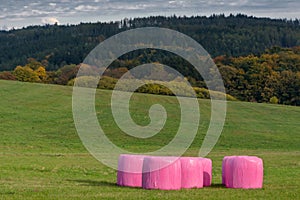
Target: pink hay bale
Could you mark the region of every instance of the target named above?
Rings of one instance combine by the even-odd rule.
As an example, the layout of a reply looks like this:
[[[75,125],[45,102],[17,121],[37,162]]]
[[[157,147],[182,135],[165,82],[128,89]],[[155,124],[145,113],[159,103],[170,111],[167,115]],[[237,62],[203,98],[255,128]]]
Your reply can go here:
[[[181,187],[184,188],[203,188],[203,170],[202,161],[197,158],[193,157],[182,157],[181,159],[180,157],[181,167]]]
[[[226,187],[231,188],[238,188],[249,189],[262,188],[263,184],[263,163],[262,159],[259,158],[254,156],[233,156],[223,160],[224,164],[224,176],[225,180],[223,180],[225,184]]]
[[[139,155],[129,155],[123,154],[119,156],[118,166],[117,179],[117,184],[121,186],[136,187],[142,187],[142,173],[143,161],[145,156]]]
[[[173,157],[145,157],[144,160],[143,166],[142,187],[145,189],[150,189],[171,190],[177,190],[181,189],[181,163],[179,158]]]
[[[212,160],[207,158],[199,158],[200,162],[201,161],[203,168],[203,185],[204,187],[208,187],[211,186],[212,180]]]

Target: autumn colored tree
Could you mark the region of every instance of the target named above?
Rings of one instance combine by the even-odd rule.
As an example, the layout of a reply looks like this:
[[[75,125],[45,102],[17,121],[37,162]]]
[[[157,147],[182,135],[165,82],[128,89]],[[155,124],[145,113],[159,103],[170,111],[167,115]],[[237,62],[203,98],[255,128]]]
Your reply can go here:
[[[17,66],[13,72],[13,74],[16,78],[18,81],[29,82],[39,82],[41,81],[39,77],[35,71],[29,67],[27,66],[28,67]]]
[[[103,75],[106,76],[119,79],[120,78],[127,72],[128,72],[128,69],[124,67],[120,67],[120,68],[111,69],[107,69],[104,73]]]
[[[72,64],[73,65],[66,65],[58,70],[55,75],[54,82],[54,83],[62,85],[67,85],[69,81],[75,78],[80,67],[80,66]]]
[[[17,80],[27,82],[39,82],[44,83],[42,82],[47,82],[47,73],[45,67],[42,63],[33,58],[30,58],[29,57],[28,62],[24,67],[22,66],[18,66],[14,69],[13,74],[16,78]]]
[[[47,75],[46,71],[44,67],[41,66],[34,71],[39,78],[41,82],[46,82],[47,80]]]
[[[27,65],[26,63],[25,67],[28,67],[34,70],[38,70],[40,67],[45,68],[45,67],[42,63],[38,61],[34,58],[31,58],[27,59]]]
[[[4,72],[0,72],[0,79],[5,80],[17,80],[16,77],[11,73],[13,72],[5,71]]]

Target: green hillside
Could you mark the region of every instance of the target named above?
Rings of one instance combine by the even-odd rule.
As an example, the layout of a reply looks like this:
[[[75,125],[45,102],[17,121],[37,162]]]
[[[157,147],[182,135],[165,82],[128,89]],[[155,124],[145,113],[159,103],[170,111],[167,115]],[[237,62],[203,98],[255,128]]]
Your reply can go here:
[[[76,132],[72,114],[72,87],[0,80],[0,138],[0,199],[100,199],[104,198],[117,199],[231,199],[297,199],[300,195],[300,182],[299,178],[300,170],[300,128],[299,124],[300,112],[300,107],[239,102],[228,102],[228,111],[225,126],[219,141],[208,157],[213,160],[213,184],[211,188],[174,191],[154,191],[135,188],[123,188],[116,186],[116,171],[104,166],[90,155],[82,144]],[[146,114],[150,105],[161,102],[169,113],[166,127],[158,135],[146,140],[138,140],[121,133],[114,123],[110,110],[110,90],[98,90],[96,98],[96,109],[100,123],[108,137],[119,147],[136,152],[143,152],[160,148],[167,144],[174,135],[177,130],[179,119],[179,111],[176,97],[161,96],[142,94],[135,94],[132,99],[133,119],[141,125],[149,123],[149,119]],[[222,158],[226,155],[245,155],[259,155],[264,161],[264,188],[260,190],[250,190],[228,189],[221,187],[221,166]],[[200,100],[201,119],[199,132],[192,145],[185,155],[196,156],[203,140],[203,134],[208,126],[210,114],[210,105],[209,100]]]

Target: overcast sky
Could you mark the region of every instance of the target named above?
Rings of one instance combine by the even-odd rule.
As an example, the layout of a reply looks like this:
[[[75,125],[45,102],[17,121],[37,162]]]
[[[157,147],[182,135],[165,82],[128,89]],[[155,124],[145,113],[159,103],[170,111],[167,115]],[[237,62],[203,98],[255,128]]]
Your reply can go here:
[[[286,18],[291,19],[300,18],[300,0],[211,0],[134,0],[74,0],[62,0],[58,1],[54,0],[43,0],[38,1],[28,0],[17,0],[13,1],[5,0],[0,0],[0,28],[18,28],[30,25],[39,25],[48,23],[51,24],[56,22],[60,24],[77,24],[81,22],[114,21],[119,20],[124,18],[149,16],[152,15],[158,15],[169,16],[174,14],[190,16],[193,15],[207,15],[223,13],[227,15],[231,13],[235,14],[240,13],[261,17],[282,18]]]

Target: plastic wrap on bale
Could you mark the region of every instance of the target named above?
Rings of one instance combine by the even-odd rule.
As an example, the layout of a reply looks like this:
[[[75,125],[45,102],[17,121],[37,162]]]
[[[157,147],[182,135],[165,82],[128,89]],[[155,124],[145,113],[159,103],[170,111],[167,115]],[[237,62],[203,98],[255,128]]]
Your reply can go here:
[[[177,190],[181,189],[181,163],[179,158],[175,157],[156,157],[152,156],[154,157],[145,157],[144,160],[143,166],[142,187],[145,189],[150,189],[171,190]]]
[[[227,188],[232,188],[253,189],[262,188],[263,184],[263,163],[262,159],[259,158],[254,156],[232,156],[228,157],[223,158],[223,168],[222,175],[223,179],[222,181]]]
[[[203,169],[201,160],[195,157],[182,157],[181,159],[180,157],[181,167],[181,187],[184,188],[203,188]]]
[[[203,185],[204,187],[208,187],[211,186],[212,180],[212,160],[207,158],[197,158],[201,161],[203,168]]]
[[[121,186],[136,187],[142,187],[142,175],[143,161],[145,156],[141,155],[133,155],[122,154],[119,158],[118,165],[117,180],[117,184]]]

